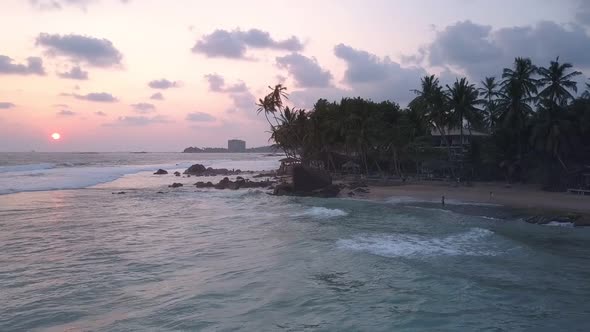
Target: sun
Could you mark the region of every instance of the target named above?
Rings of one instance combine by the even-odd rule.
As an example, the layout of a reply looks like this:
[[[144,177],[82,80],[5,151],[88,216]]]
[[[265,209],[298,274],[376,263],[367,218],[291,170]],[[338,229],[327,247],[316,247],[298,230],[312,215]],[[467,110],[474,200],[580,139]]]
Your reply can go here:
[[[53,133],[51,136],[52,139],[55,140],[59,140],[61,137],[62,136],[58,133]]]

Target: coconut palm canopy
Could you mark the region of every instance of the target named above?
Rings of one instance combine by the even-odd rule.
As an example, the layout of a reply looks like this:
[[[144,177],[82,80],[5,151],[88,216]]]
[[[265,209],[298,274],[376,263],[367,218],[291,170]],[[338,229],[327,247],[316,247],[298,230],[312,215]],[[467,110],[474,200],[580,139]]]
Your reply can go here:
[[[271,126],[271,138],[289,157],[310,164],[320,159],[329,170],[358,168],[366,173],[376,172],[398,174],[418,172],[421,164],[445,164],[454,176],[477,178],[537,181],[556,187],[567,185],[584,165],[590,163],[590,92],[583,93],[576,97],[577,83],[573,79],[579,75],[572,65],[557,58],[546,67],[536,65],[528,58],[520,57],[515,59],[512,65],[498,71],[501,78],[485,77],[479,87],[465,78],[457,78],[453,84],[442,86],[439,79],[433,75],[423,77],[419,86],[413,91],[416,96],[405,109],[394,102],[386,101],[378,103],[364,98],[344,98],[337,102],[319,99],[311,110],[298,109],[285,106],[285,87],[278,85],[260,101],[260,112],[264,111]],[[471,136],[470,140],[459,140],[460,147],[451,143],[451,136]],[[442,149],[433,147],[432,136],[437,136]],[[357,159],[358,163],[335,161]]]

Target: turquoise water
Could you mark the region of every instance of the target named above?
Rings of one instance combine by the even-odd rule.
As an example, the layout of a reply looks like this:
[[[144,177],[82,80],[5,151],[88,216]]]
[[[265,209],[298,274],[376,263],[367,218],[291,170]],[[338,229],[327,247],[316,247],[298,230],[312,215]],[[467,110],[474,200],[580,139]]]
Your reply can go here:
[[[79,331],[181,330],[236,331],[587,331],[590,317],[590,229],[530,225],[516,220],[515,214],[500,207],[467,205],[456,202],[442,209],[436,204],[406,199],[371,202],[343,199],[317,199],[273,197],[261,191],[248,190],[232,191],[200,190],[187,186],[174,190],[166,187],[171,181],[194,182],[195,178],[156,177],[142,170],[87,188],[12,193],[0,196],[0,331]],[[257,156],[230,161],[254,165],[273,161]],[[126,195],[111,194],[124,189]]]

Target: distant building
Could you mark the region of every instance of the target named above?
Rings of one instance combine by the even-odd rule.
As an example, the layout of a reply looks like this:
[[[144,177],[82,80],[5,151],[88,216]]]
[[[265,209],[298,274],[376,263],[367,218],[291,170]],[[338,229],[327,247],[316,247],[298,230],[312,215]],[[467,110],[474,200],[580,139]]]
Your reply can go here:
[[[460,129],[455,128],[451,129],[446,129],[445,127],[444,131],[445,137],[452,147],[458,147],[468,145],[471,143],[471,137],[489,137],[490,135],[486,133],[474,130],[470,130],[467,128],[463,128],[463,142],[461,145],[461,133]],[[433,146],[438,147],[446,147],[446,144],[443,139],[439,131],[435,129],[431,129],[431,135],[433,139]]]
[[[230,140],[228,140],[228,151],[231,152],[246,152],[246,142],[242,140],[234,139]]]

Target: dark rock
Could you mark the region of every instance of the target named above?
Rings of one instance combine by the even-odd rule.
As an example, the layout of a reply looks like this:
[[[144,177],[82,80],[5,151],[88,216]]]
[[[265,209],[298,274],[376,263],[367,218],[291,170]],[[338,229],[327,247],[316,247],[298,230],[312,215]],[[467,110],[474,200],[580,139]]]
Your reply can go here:
[[[167,171],[162,169],[158,169],[155,173],[152,174],[157,175],[164,175],[169,173]]]
[[[203,173],[207,170],[203,165],[199,164],[195,164],[191,166],[186,170],[185,169],[184,174],[195,175],[199,175]]]
[[[230,181],[227,185],[227,188],[232,190],[236,190],[240,189],[240,183],[238,182],[234,182]]]
[[[158,191],[157,194],[164,194],[164,192],[160,191]]]
[[[229,178],[225,177],[218,183],[214,186],[217,189],[227,189],[231,181],[230,182]]]
[[[174,184],[168,186],[171,188],[174,188],[183,187],[183,184],[181,183],[172,183]]]
[[[211,182],[197,182],[195,184],[197,188],[212,188],[216,186]]]
[[[178,177],[181,176],[181,173],[177,171],[173,173],[175,174],[174,175]]]
[[[358,194],[359,193],[369,193],[369,190],[364,188],[358,187],[359,188],[355,188],[353,191]]]
[[[276,185],[273,191],[273,195],[281,196],[288,195],[292,195],[293,193],[293,185],[288,183],[283,183]]]
[[[325,171],[317,169],[308,168],[300,165],[298,165],[293,168],[293,188],[295,192],[308,193],[313,191],[319,189],[326,187],[332,184],[332,179],[329,173]]]
[[[544,225],[548,224],[552,222],[563,223],[570,223],[575,225],[579,218],[576,216],[562,216],[540,215],[534,215],[536,216],[531,216],[524,218],[525,222],[533,224]]]
[[[236,170],[231,171],[227,169],[223,168],[219,169],[215,169],[210,167],[206,168],[200,164],[194,164],[183,172],[188,176],[192,175],[197,176],[217,176],[221,175],[226,176],[235,174],[239,174],[241,172],[240,170],[234,171]]]
[[[126,194],[126,192],[125,191],[122,191],[118,192],[114,192],[111,194],[115,194],[119,195]]]
[[[270,172],[266,173],[262,173],[254,175],[253,178],[255,178],[270,177],[268,178],[274,177],[276,176],[276,172]]]
[[[312,192],[312,196],[316,197],[329,198],[337,197],[339,194],[341,189],[339,185],[332,184],[319,189],[317,189]]]

